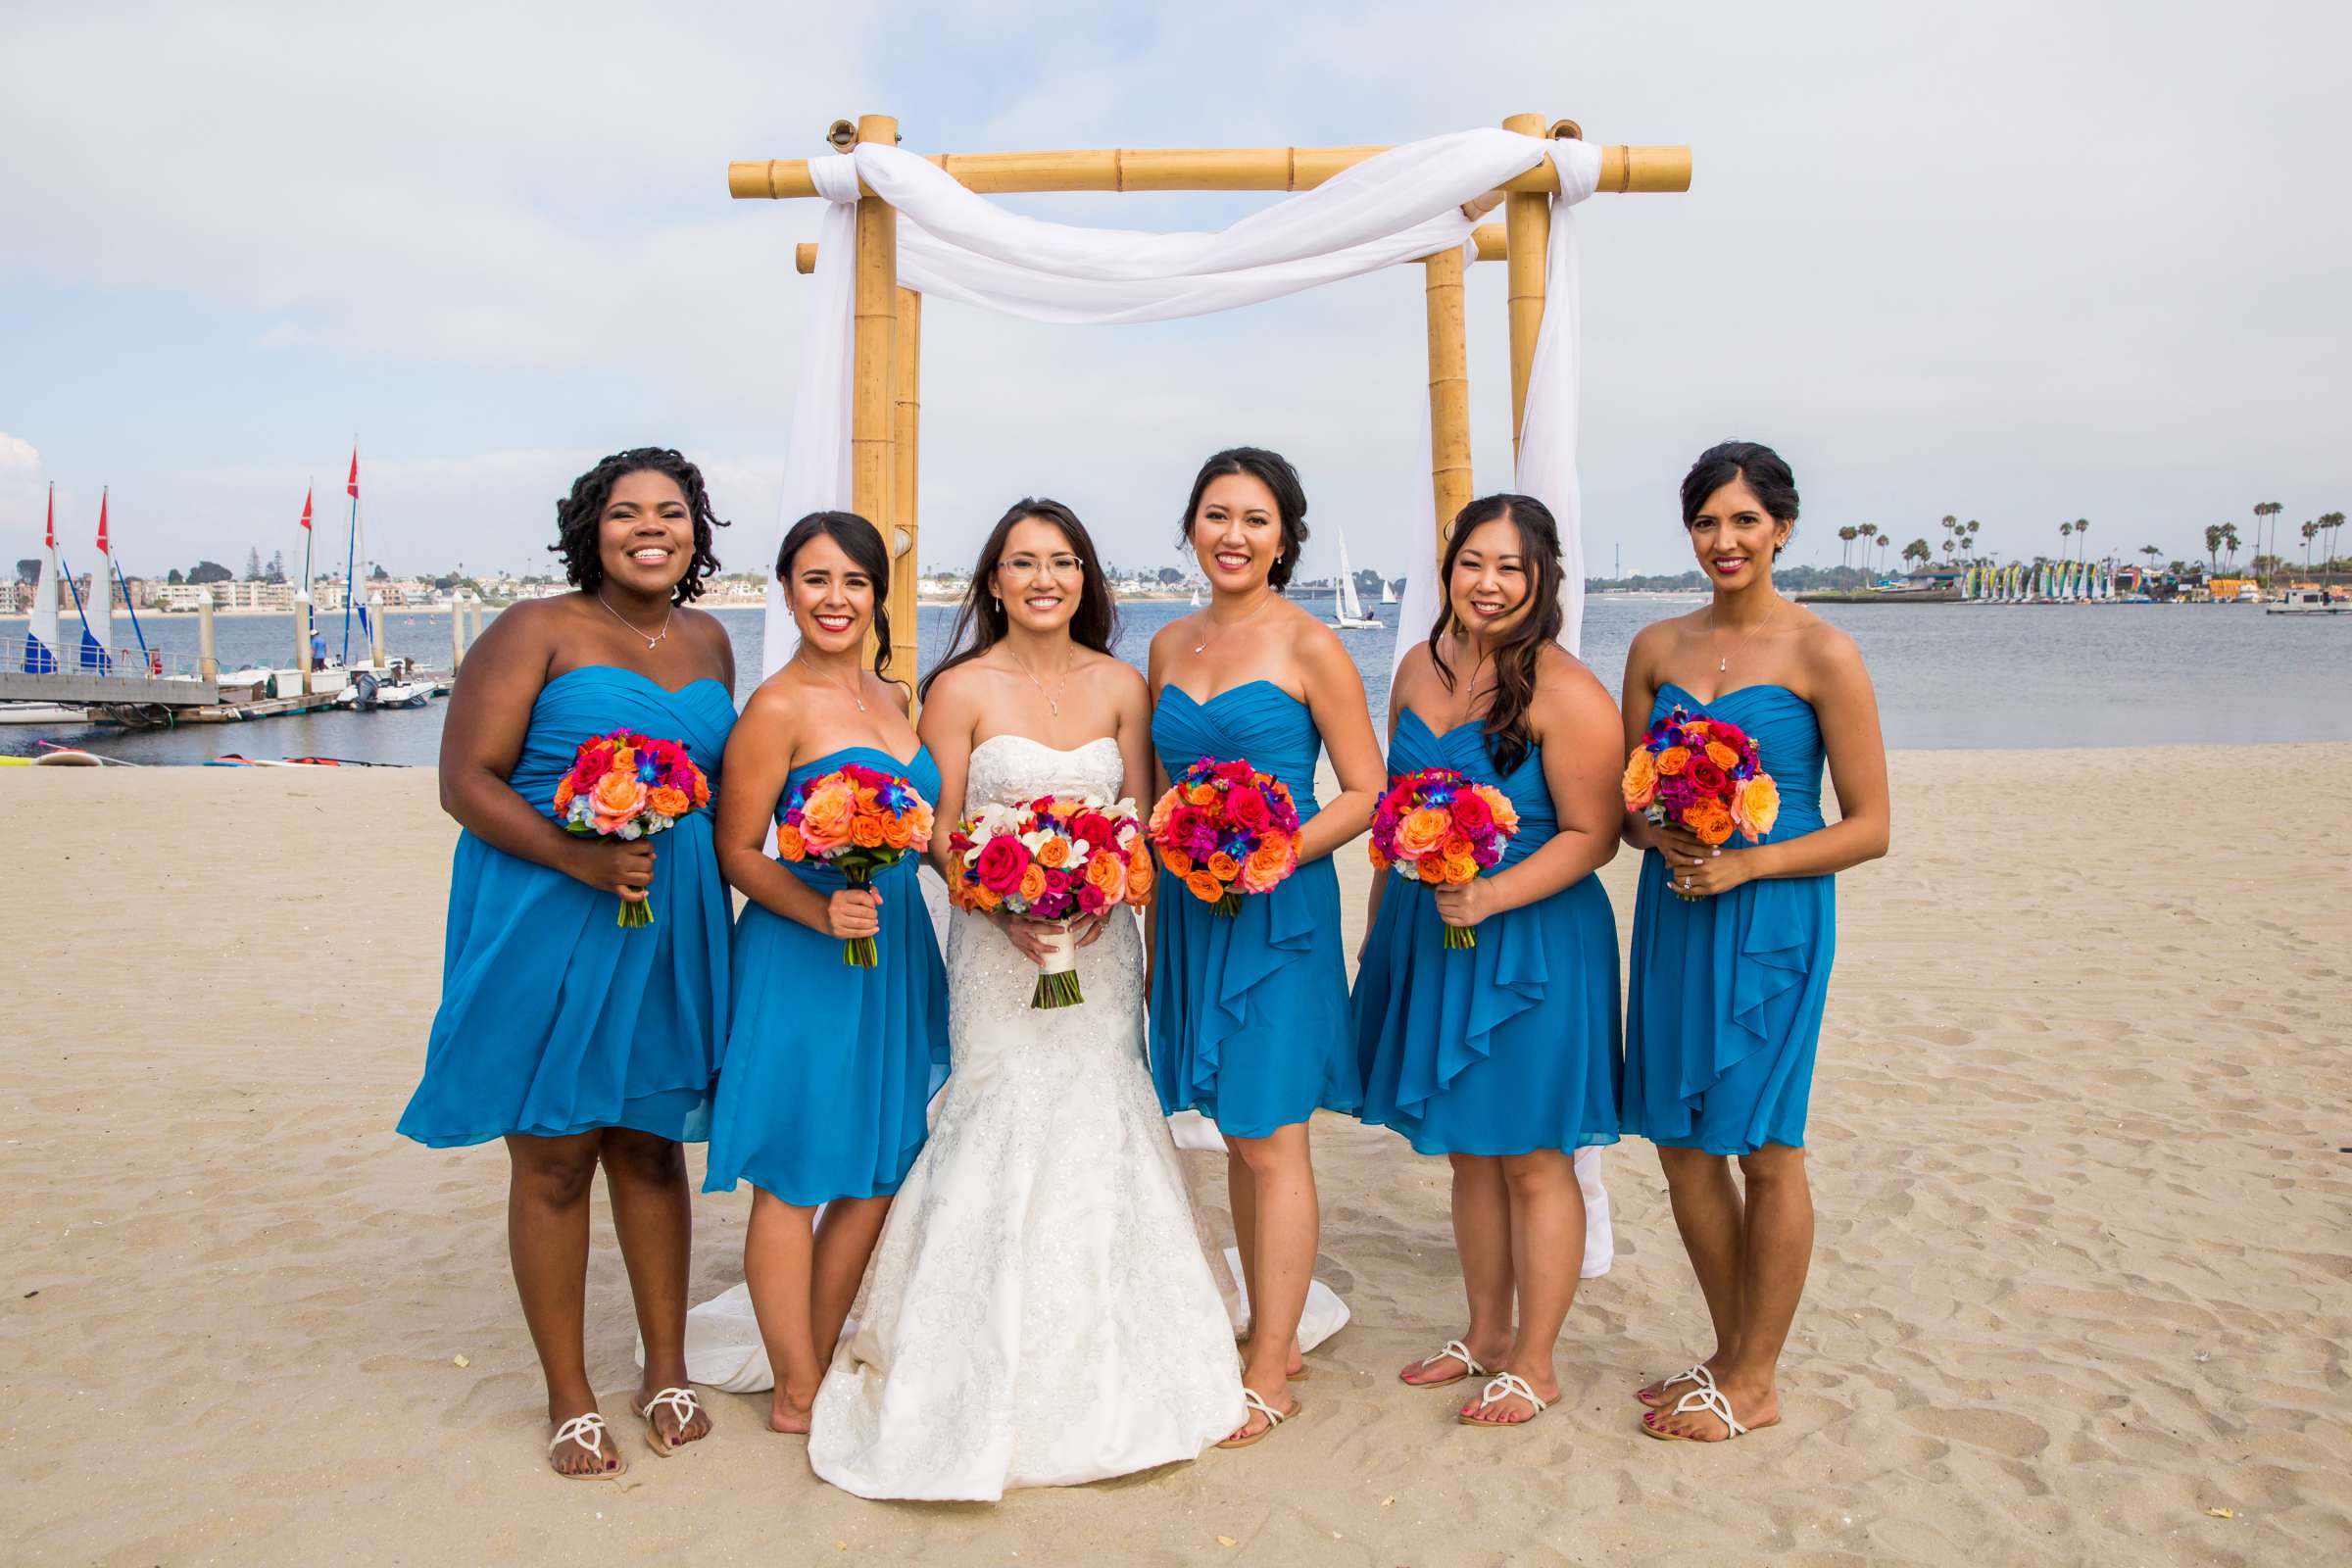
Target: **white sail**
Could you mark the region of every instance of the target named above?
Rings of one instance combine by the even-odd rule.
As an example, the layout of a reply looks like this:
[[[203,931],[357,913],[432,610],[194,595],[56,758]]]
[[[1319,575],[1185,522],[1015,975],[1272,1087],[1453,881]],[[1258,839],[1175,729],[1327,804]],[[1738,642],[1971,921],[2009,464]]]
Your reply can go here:
[[[22,656],[21,669],[28,673],[56,673],[61,669],[59,632],[60,572],[55,536],[54,514],[54,484],[51,485],[43,563]]]
[[[1397,603],[1392,582],[1384,577],[1382,581],[1382,592],[1380,602],[1383,606],[1392,606]]]
[[[1365,615],[1356,588],[1343,531],[1336,528],[1339,574],[1335,605],[1335,624],[1344,627],[1371,627],[1380,624],[1377,620]]]
[[[114,580],[108,525],[108,496],[103,490],[97,536],[98,561],[92,574],[91,594],[85,612],[85,623],[80,663],[84,669],[110,670],[113,628]]]
[[[1190,602],[1191,608],[1200,608],[1201,601],[1197,583],[1192,589]]]

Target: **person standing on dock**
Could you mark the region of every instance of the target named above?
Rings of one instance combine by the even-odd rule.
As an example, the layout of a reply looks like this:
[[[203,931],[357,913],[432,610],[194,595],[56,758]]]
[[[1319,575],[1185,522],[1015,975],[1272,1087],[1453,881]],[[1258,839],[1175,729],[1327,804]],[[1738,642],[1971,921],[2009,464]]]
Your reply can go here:
[[[645,1347],[645,1382],[629,1400],[658,1455],[709,1435],[710,1423],[687,1383],[683,1344],[692,1213],[682,1143],[708,1139],[717,1055],[727,1029],[731,908],[706,810],[690,810],[658,841],[571,837],[556,821],[553,801],[582,743],[621,729],[683,744],[715,790],[734,712],[732,646],[716,618],[688,607],[719,564],[711,549],[715,518],[699,470],[676,452],[647,447],[611,456],[578,479],[558,509],[558,544],[575,593],[523,603],[495,618],[469,653],[451,698],[440,757],[441,802],[462,825],[451,881],[443,993],[427,1045],[423,1077],[398,1125],[401,1134],[437,1149],[504,1139],[512,1165],[507,1227],[514,1273],[546,1383],[550,1465],[564,1478],[612,1479],[626,1469],[599,1408],[583,1347],[591,1187],[602,1166]],[[616,911],[659,891],[653,922],[624,925]]]

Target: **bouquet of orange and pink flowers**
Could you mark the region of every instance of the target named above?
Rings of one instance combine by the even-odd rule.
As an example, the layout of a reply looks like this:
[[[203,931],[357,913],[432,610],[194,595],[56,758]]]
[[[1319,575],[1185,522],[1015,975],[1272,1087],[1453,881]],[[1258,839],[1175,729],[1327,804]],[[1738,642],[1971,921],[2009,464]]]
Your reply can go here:
[[[1400,876],[1427,886],[1463,885],[1495,866],[1518,828],[1518,813],[1507,796],[1494,786],[1476,783],[1451,768],[1426,768],[1399,776],[1378,803],[1371,827],[1370,858],[1376,869],[1394,869]],[[1445,925],[1443,948],[1459,951],[1477,946],[1475,928]]]
[[[1652,824],[1679,826],[1710,847],[1726,843],[1736,831],[1751,844],[1770,834],[1781,807],[1777,784],[1763,768],[1756,743],[1738,727],[1720,719],[1695,718],[1680,706],[1651,724],[1643,739],[1632,750],[1621,785],[1627,808],[1642,812]],[[1677,892],[1677,896],[1695,903],[1696,896]]]
[[[1133,801],[1106,804],[1093,798],[1046,796],[1020,806],[988,804],[952,831],[949,896],[955,906],[981,913],[1001,907],[1023,918],[1059,924],[1044,941],[1049,953],[1033,990],[1032,1008],[1059,1008],[1084,1002],[1075,968],[1075,939],[1071,921],[1123,905],[1148,904],[1154,876]]]
[[[1209,905],[1215,914],[1230,918],[1239,915],[1241,895],[1267,893],[1296,869],[1299,819],[1288,786],[1243,760],[1219,760],[1204,757],[1186,768],[1154,807],[1147,830],[1168,871],[1183,879],[1189,892]]]
[[[907,779],[847,762],[841,768],[807,780],[794,790],[776,826],[776,853],[783,861],[818,860],[841,872],[851,886],[866,886],[874,872],[928,849],[934,810]],[[858,937],[844,940],[844,963],[872,968],[878,960],[873,937]]]
[[[695,809],[707,808],[711,798],[707,779],[682,743],[617,730],[581,743],[570,770],[559,781],[553,801],[558,821],[572,835],[632,841],[664,831]],[[620,904],[616,923],[625,928],[645,927],[655,922],[650,897]]]

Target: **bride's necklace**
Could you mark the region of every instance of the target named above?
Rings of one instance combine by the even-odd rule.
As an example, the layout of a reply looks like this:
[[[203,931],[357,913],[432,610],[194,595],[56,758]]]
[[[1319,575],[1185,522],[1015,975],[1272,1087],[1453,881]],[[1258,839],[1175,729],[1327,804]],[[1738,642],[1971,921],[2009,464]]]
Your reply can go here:
[[[1756,624],[1735,641],[1733,652],[1744,651],[1747,644],[1777,613],[1780,602],[1777,597],[1772,607]],[[1715,608],[1711,604],[1708,611],[1709,619],[1710,643],[1719,654],[1718,667],[1719,673],[1728,673],[1728,657],[1722,653],[1717,633]]]
[[[1058,696],[1064,691],[1069,675],[1067,666],[1050,691],[1025,662],[1007,649],[1007,657],[1036,687],[1047,702],[1052,715],[1058,718]]]
[[[1194,654],[1200,654],[1212,639],[1228,627],[1216,621],[1213,615],[1206,615],[1205,619],[1208,627],[1201,639],[1193,649]],[[1259,607],[1252,609],[1234,620],[1231,624],[1240,625],[1254,619],[1263,610],[1262,602]]]
[[[666,637],[676,608],[674,601],[665,614],[660,631],[649,638],[646,633],[605,601],[600,590],[594,596],[596,601],[634,634],[646,640],[646,647],[650,650],[657,648]]]
[[[866,707],[859,693],[861,679],[854,682],[852,686],[843,689],[845,695],[849,696],[861,713],[867,711]],[[816,666],[805,661],[796,653],[794,660],[801,662],[814,674],[817,673]],[[840,685],[827,677],[820,675],[820,680],[829,685]]]

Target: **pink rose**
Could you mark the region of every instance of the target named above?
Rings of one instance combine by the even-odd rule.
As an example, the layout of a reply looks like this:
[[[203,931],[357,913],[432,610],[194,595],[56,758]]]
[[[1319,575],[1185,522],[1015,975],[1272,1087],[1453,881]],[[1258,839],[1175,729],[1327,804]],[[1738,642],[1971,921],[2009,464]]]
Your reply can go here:
[[[987,843],[981,851],[977,870],[982,885],[1000,896],[1009,895],[1018,888],[1031,859],[1028,850],[1010,835],[1000,835]]]
[[[1102,890],[1091,884],[1082,884],[1077,891],[1078,906],[1081,911],[1090,915],[1102,912],[1107,906],[1107,902]]]
[[[1263,830],[1270,822],[1272,813],[1263,795],[1255,788],[1237,788],[1229,794],[1226,803],[1227,813],[1236,824],[1253,833]]]

